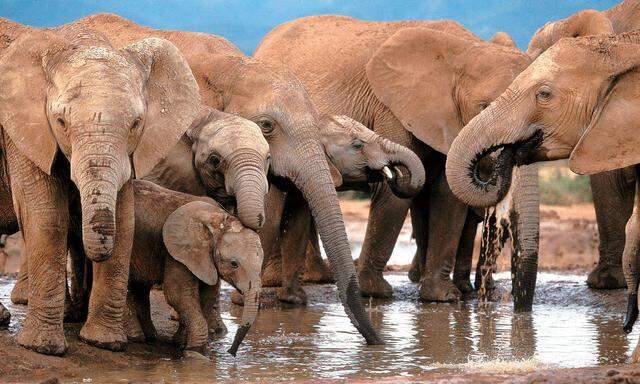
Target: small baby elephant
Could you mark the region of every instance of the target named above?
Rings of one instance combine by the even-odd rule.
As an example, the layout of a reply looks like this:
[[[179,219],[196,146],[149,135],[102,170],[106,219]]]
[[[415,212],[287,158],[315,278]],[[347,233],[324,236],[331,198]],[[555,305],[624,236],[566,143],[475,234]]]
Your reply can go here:
[[[186,352],[205,354],[209,332],[223,326],[218,310],[219,276],[243,294],[248,305],[243,308],[242,324],[238,329],[230,352],[234,355],[257,315],[259,294],[261,287],[260,271],[263,259],[263,252],[259,237],[255,232],[243,226],[237,218],[222,209],[214,200],[165,189],[147,181],[135,180],[133,184],[135,196],[135,235],[131,260],[128,300],[129,311],[125,326],[129,338],[133,340],[155,340],[156,332],[151,319],[149,303],[149,295],[152,285],[162,283],[167,302],[178,313],[180,325],[175,337],[185,342]]]

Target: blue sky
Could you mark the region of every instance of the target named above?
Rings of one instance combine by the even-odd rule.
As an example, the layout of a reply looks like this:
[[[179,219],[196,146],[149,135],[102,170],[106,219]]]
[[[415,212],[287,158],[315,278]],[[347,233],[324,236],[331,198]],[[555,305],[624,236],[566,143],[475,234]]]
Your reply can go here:
[[[267,0],[259,1],[237,0],[195,0],[189,1],[169,0],[91,1],[69,0],[0,0],[0,16],[37,27],[55,26],[91,14],[101,12],[112,12],[133,20],[138,23],[156,28],[179,29],[212,33],[226,37],[247,53],[251,53],[265,34],[278,24],[304,16],[316,14],[340,14],[370,20],[429,19],[455,19],[483,38],[490,38],[496,31],[505,31],[512,36],[521,49],[525,49],[534,31],[548,21],[566,17],[578,10],[590,8],[602,10],[608,8],[618,2],[613,0],[437,0],[361,0],[347,1],[325,0]]]

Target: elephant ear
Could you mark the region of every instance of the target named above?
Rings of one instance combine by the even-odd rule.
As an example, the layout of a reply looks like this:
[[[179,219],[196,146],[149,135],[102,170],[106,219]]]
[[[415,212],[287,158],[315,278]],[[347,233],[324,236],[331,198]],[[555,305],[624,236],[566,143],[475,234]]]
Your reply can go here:
[[[200,201],[194,201],[181,206],[169,215],[163,227],[162,234],[165,246],[169,254],[176,260],[183,264],[199,279],[209,285],[215,285],[219,279],[212,252],[219,229],[213,223],[222,221],[215,213],[215,207],[211,204]]]
[[[571,170],[579,174],[591,174],[621,168],[640,163],[640,108],[636,105],[640,95],[640,73],[634,71],[625,74],[614,80],[615,84],[611,90],[605,97],[585,131],[571,154],[569,163]]]
[[[328,168],[329,168],[332,180],[335,187],[336,188],[340,187],[343,183],[343,179],[341,173],[333,163],[327,154],[325,152],[325,157],[327,162]]]
[[[0,60],[0,125],[7,133],[20,152],[47,174],[51,174],[53,164],[58,147],[48,121],[46,110],[46,80],[44,67],[46,59],[67,46],[65,42],[53,32],[34,30],[23,34],[14,41],[4,52]]]
[[[462,128],[460,114],[453,95],[457,67],[455,58],[469,48],[474,42],[447,33],[425,28],[406,28],[395,33],[384,42],[366,65],[366,74],[373,92],[380,101],[389,108],[407,130],[420,140],[442,153],[446,154],[453,140]]]
[[[181,137],[190,126],[200,111],[200,100],[199,89],[188,64],[184,58],[173,44],[164,39],[152,37],[137,42],[123,48],[139,60],[147,75],[146,91],[147,101],[147,112],[143,134],[133,154],[133,164],[137,178],[142,178],[177,144]]]

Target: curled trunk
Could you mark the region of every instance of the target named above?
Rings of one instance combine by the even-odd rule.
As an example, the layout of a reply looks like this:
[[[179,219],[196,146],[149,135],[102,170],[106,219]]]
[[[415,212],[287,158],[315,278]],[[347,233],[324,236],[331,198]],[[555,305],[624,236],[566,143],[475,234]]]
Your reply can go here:
[[[385,151],[388,155],[389,166],[391,167],[391,177],[386,175],[391,189],[396,196],[403,198],[407,198],[412,197],[419,193],[423,186],[425,181],[425,169],[419,157],[411,150],[386,139],[380,138],[382,146]]]
[[[236,332],[232,345],[227,352],[235,357],[238,349],[256,318],[258,313],[260,290],[261,290],[260,283],[260,279],[257,279],[257,282],[253,281],[249,290],[243,295],[244,303],[242,318],[241,323]]]
[[[292,179],[295,185],[302,193],[309,206],[326,253],[337,285],[339,297],[350,320],[369,344],[383,344],[382,340],[373,327],[361,301],[361,296],[351,252],[346,233],[338,198],[322,151],[318,144],[299,145],[299,148],[306,148],[308,152],[298,152],[296,158],[299,159],[301,168],[297,169],[295,175]]]
[[[230,179],[233,180],[233,191],[236,197],[237,209],[237,214],[243,225],[254,230],[260,229],[264,223],[265,217],[265,201],[268,185],[264,168],[263,160],[257,152],[248,150],[234,153],[230,160],[231,165],[230,170],[233,175]]]

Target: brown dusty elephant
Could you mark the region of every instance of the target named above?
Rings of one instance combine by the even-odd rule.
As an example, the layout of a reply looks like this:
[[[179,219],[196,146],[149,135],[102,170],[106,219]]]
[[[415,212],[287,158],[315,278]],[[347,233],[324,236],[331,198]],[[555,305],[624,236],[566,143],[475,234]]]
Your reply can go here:
[[[622,271],[621,259],[625,241],[624,230],[633,208],[635,189],[635,172],[633,167],[590,175],[590,181],[598,225],[599,241],[599,263],[588,276],[587,283],[591,288],[600,289],[624,288],[625,284]],[[640,27],[640,0],[627,0],[605,11],[589,10],[580,11],[564,19],[548,23],[537,31],[530,42],[527,53],[534,59],[560,39],[564,37],[576,37],[594,35],[604,35],[631,31]]]
[[[167,301],[179,315],[180,325],[176,334],[187,350],[205,355],[209,330],[221,323],[218,308],[220,279],[225,280],[244,295],[247,302],[243,309],[242,324],[238,329],[231,351],[233,355],[256,318],[261,284],[260,274],[263,256],[262,247],[257,233],[243,226],[239,220],[227,212],[212,199],[205,197],[199,197],[166,189],[147,181],[135,180],[133,184],[135,201],[135,235],[131,260],[128,301],[130,309],[126,327],[129,338],[135,340],[151,340],[156,338],[156,331],[151,320],[149,294],[153,284],[163,284],[163,291]]]
[[[155,30],[141,26],[115,15],[101,14],[78,20],[74,25],[83,25],[100,30],[119,46],[141,38],[153,36],[163,37],[175,44],[188,61],[199,85],[204,103],[216,109],[250,119],[258,125],[267,141],[271,152],[270,174],[274,180],[283,180],[295,186],[308,202],[337,282],[339,296],[347,314],[354,325],[370,344],[383,342],[374,329],[361,301],[359,288],[337,196],[317,133],[319,115],[305,89],[296,77],[290,72],[244,55],[231,43],[217,36],[200,33]],[[262,243],[270,243],[277,232],[280,214],[268,216],[260,234]]]
[[[337,190],[368,190],[368,183],[385,180],[393,192],[399,196],[408,196],[419,190],[424,182],[424,170],[420,159],[410,150],[384,138],[347,116],[322,116],[319,135]],[[285,203],[281,233],[276,244],[263,244],[272,254],[267,259],[263,274],[265,286],[282,286],[278,291],[278,297],[281,301],[297,304],[306,303],[306,295],[300,284],[305,265],[314,262],[322,270],[322,262],[315,227],[307,204],[299,194],[290,193]],[[398,182],[399,179],[405,179],[401,169],[408,169],[411,179]]]
[[[501,96],[484,111],[469,122],[453,142],[446,164],[446,174],[453,191],[459,198],[474,206],[490,206],[501,200],[510,184],[513,165],[542,161],[569,158],[569,166],[575,173],[590,174],[626,167],[640,162],[640,152],[637,148],[639,139],[636,131],[638,108],[634,107],[640,100],[640,85],[637,67],[640,62],[640,33],[636,31],[616,35],[583,37],[571,39],[562,39],[538,57],[526,70],[521,73]],[[478,173],[478,162],[488,154],[493,154],[496,158],[492,172],[484,176]]]
[[[62,326],[65,297],[65,271],[68,235],[77,222],[86,256],[95,262],[94,287],[90,301],[88,318],[80,333],[80,338],[89,343],[114,350],[122,349],[126,342],[122,322],[126,301],[126,287],[134,224],[131,178],[144,176],[176,143],[197,115],[199,106],[198,87],[185,60],[171,43],[163,39],[145,39],[117,49],[100,33],[79,28],[59,30],[24,30],[2,53],[0,64],[0,122],[2,128],[2,152],[6,166],[5,185],[10,185],[13,204],[25,243],[24,250],[31,276],[27,317],[17,339],[19,344],[45,354],[63,354],[67,348]]]
[[[528,58],[516,49],[482,41],[457,23],[450,21],[367,22],[347,17],[326,15],[303,18],[277,26],[261,42],[254,56],[262,60],[287,65],[301,80],[307,88],[315,104],[323,113],[347,115],[384,137],[411,149],[420,156],[427,171],[426,188],[412,200],[395,198],[385,183],[372,184],[373,197],[365,241],[360,258],[358,275],[363,294],[380,297],[391,297],[392,289],[382,276],[382,271],[390,256],[407,212],[411,205],[413,223],[420,228],[421,238],[415,238],[427,256],[421,283],[420,298],[427,301],[451,301],[460,298],[460,291],[451,280],[450,275],[469,208],[453,196],[444,177],[444,162],[450,143],[464,124],[494,100],[529,63]],[[437,226],[433,231],[430,223],[427,237],[427,220]]]

